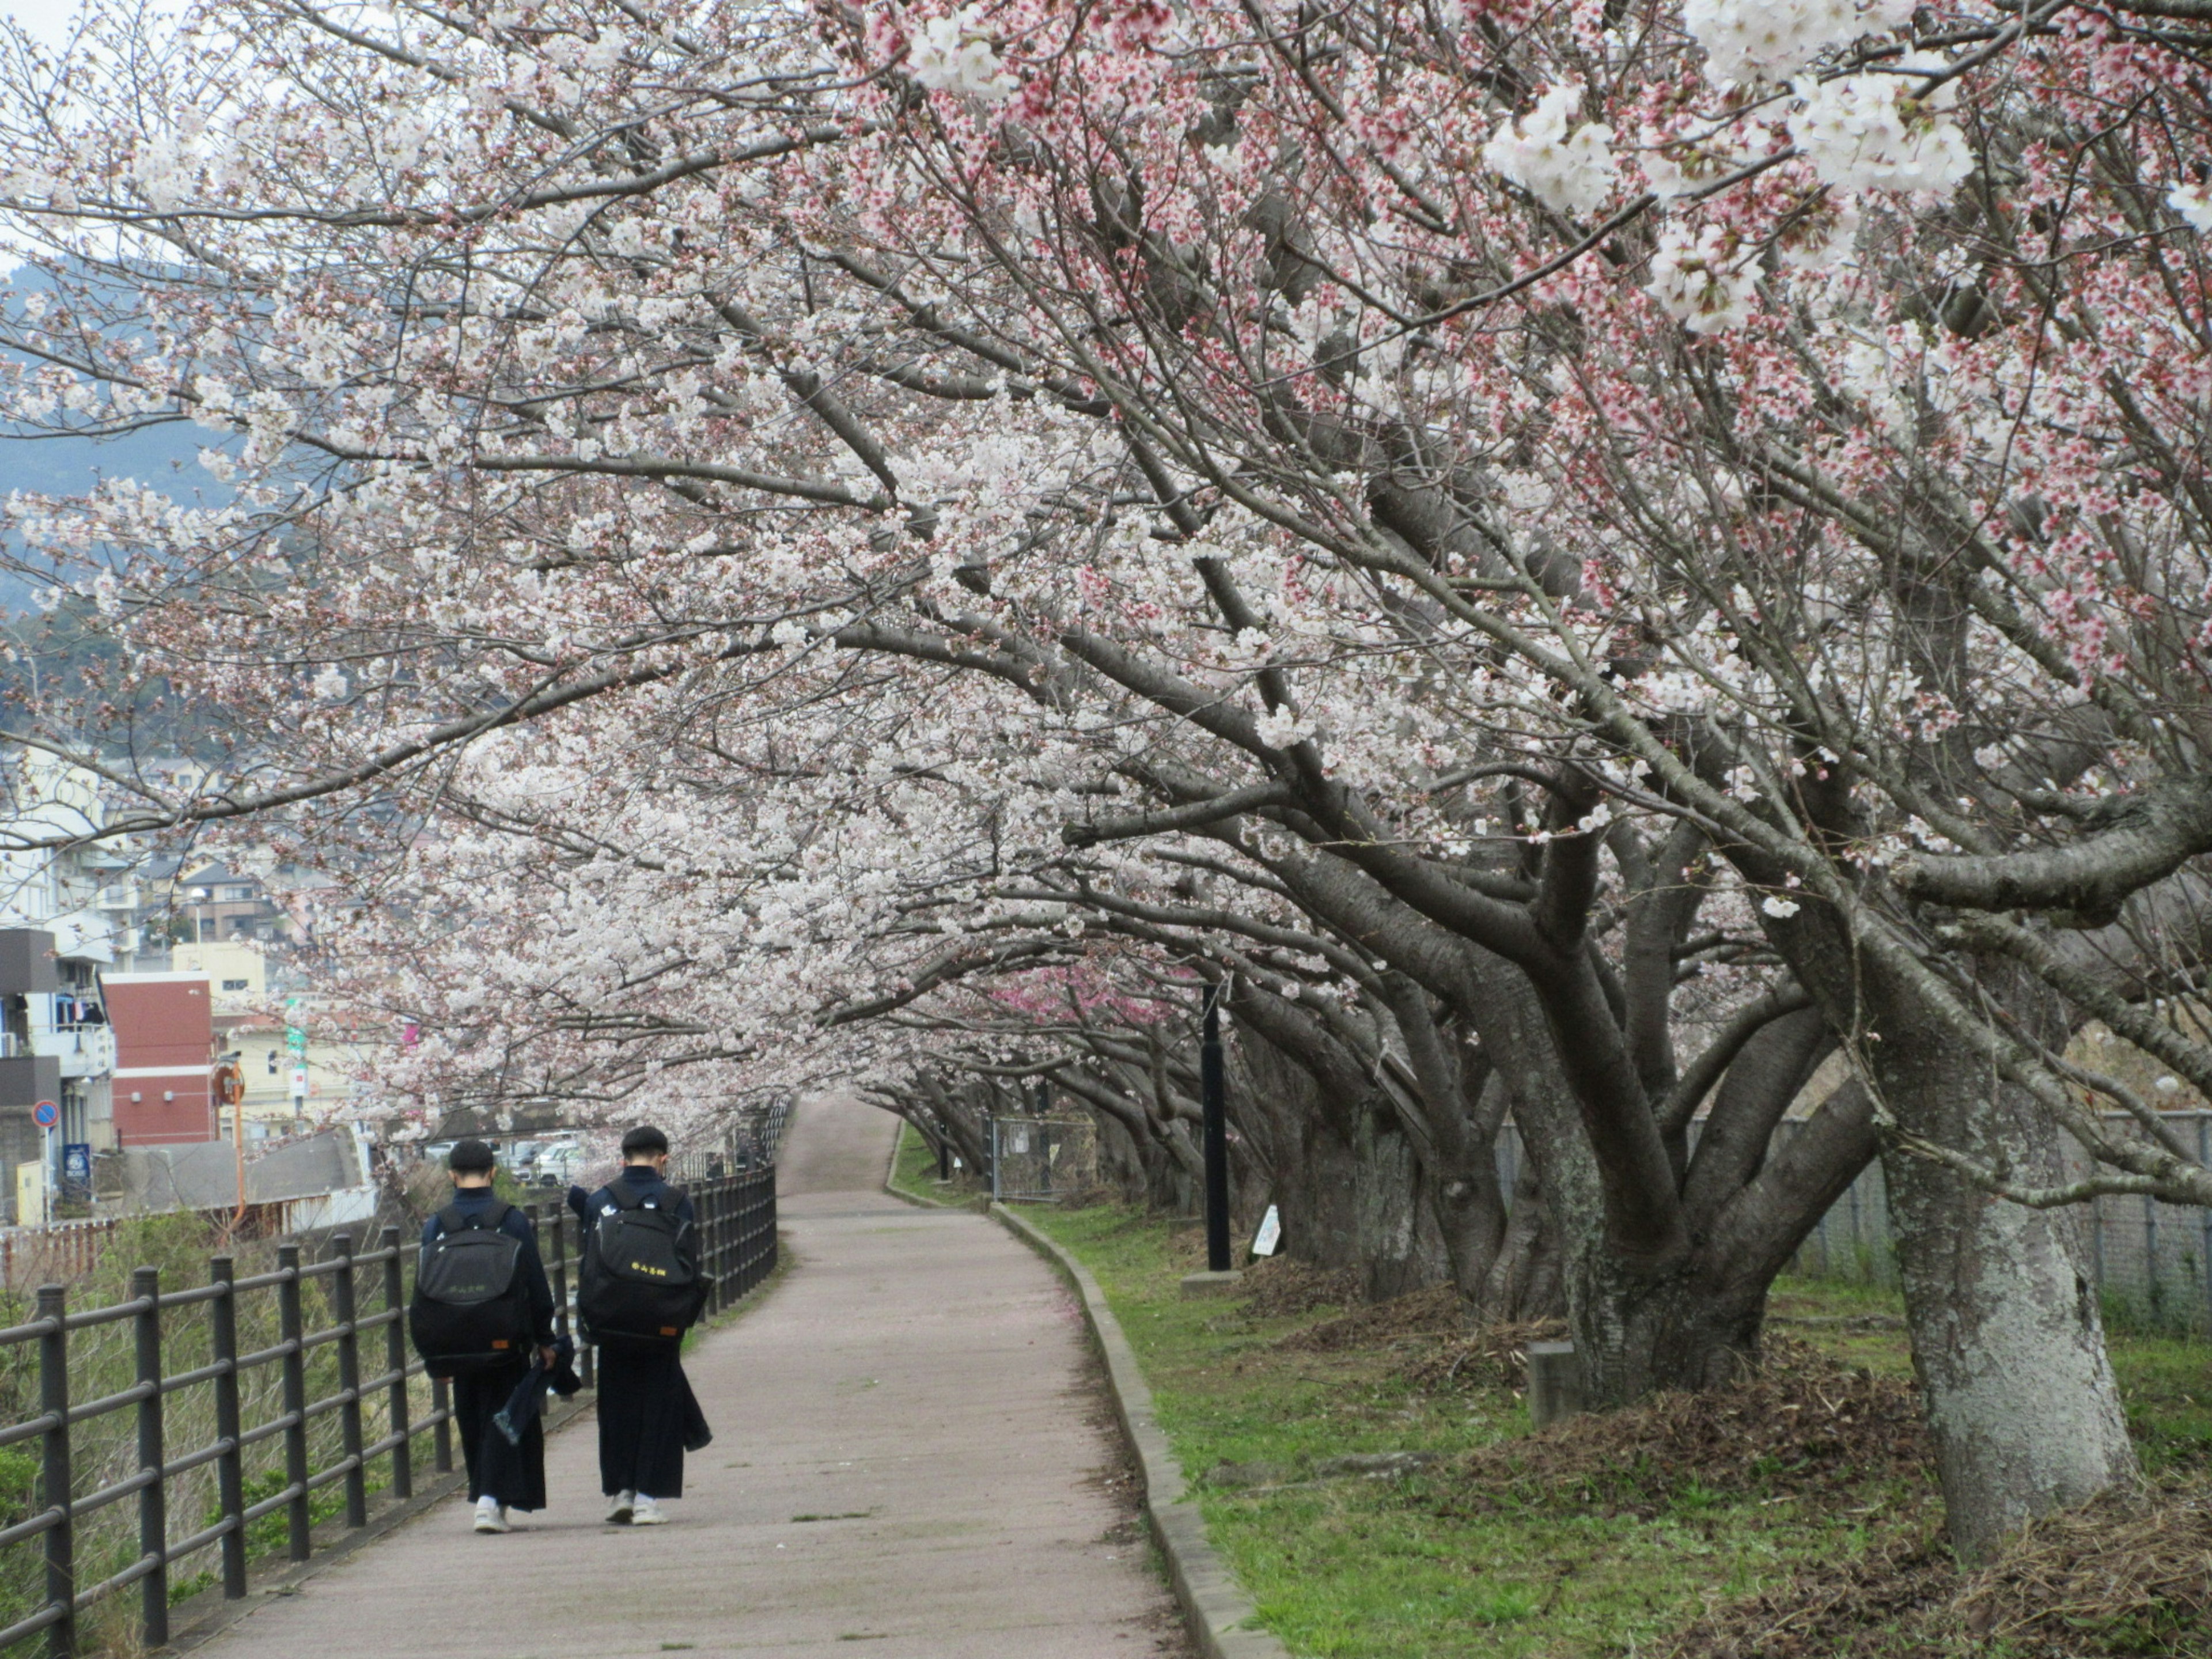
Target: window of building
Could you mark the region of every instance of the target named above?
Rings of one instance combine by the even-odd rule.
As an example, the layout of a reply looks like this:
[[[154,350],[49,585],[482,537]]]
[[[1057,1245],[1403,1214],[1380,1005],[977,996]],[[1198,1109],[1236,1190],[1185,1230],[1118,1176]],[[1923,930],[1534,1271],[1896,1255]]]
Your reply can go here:
[[[226,992],[244,992],[250,989],[250,980],[245,978],[224,979],[222,982],[222,989]]]

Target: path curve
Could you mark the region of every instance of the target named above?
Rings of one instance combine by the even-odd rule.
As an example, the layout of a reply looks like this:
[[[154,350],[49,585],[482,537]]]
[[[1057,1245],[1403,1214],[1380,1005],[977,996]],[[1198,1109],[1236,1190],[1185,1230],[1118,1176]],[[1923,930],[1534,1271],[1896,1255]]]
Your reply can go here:
[[[980,1215],[910,1208],[879,1191],[896,1121],[848,1097],[810,1100],[793,1115],[781,1164],[780,1206],[798,1265],[757,1309],[697,1346],[686,1362],[717,1439],[687,1468],[690,1492],[659,1530],[603,1527],[589,1422],[556,1435],[548,1451],[552,1507],[503,1538],[473,1535],[465,1505],[453,1502],[276,1598],[198,1650],[219,1659],[481,1659],[485,1653],[601,1659],[687,1651],[714,1659],[1152,1659],[1189,1651],[1127,1503],[1100,1476],[1124,1456],[1109,1434],[1073,1297],[1036,1256]]]

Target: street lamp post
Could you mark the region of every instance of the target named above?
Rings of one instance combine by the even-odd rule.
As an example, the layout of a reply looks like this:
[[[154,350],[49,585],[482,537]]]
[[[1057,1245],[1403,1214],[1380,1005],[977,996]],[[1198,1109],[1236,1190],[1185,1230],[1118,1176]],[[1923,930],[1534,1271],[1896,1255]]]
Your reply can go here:
[[[1218,981],[1206,984],[1203,1002],[1200,1069],[1206,1246],[1209,1273],[1222,1274],[1231,1272],[1230,1205],[1224,1056],[1221,1039]]]

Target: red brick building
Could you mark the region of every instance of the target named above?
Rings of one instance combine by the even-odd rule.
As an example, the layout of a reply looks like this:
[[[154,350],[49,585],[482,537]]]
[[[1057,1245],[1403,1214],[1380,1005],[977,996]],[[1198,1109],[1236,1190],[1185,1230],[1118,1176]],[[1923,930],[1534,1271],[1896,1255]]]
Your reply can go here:
[[[214,1051],[210,981],[204,975],[190,973],[140,973],[103,975],[107,1011],[117,1042],[117,1064],[112,1077],[112,1111],[118,1145],[124,1147],[210,1141],[219,1139],[210,1076]]]

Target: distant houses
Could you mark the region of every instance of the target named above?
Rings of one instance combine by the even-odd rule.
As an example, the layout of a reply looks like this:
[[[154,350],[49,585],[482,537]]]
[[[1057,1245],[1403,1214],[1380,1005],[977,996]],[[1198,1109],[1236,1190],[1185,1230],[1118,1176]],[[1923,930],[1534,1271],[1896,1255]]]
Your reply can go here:
[[[0,810],[0,1216],[19,1224],[82,1212],[98,1192],[120,1195],[126,1184],[110,1162],[155,1147],[181,1149],[227,1139],[240,1126],[249,1150],[303,1132],[355,1100],[357,1048],[318,1016],[299,959],[313,945],[313,914],[301,896],[321,884],[303,872],[282,872],[283,892],[231,858],[146,856],[125,839],[69,842],[102,831],[108,821],[100,779],[35,750],[0,769],[9,800]],[[56,1121],[50,1131],[37,1121],[47,1101]]]

